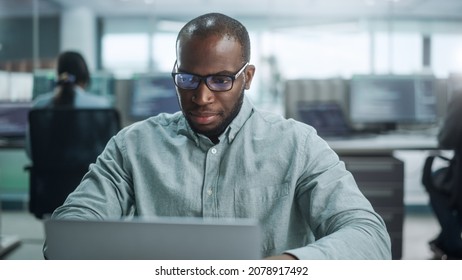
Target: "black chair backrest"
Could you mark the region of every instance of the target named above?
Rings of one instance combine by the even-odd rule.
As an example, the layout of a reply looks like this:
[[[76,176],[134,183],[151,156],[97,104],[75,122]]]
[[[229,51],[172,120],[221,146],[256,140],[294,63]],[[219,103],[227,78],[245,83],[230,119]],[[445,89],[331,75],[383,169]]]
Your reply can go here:
[[[43,214],[53,213],[54,209],[62,204],[69,193],[73,191],[87,171],[90,164],[94,162],[98,156],[104,149],[107,143],[121,128],[119,115],[116,109],[67,109],[48,108],[44,109],[34,109],[29,112],[29,130],[32,165],[30,169],[30,194],[29,209],[37,218],[42,218]]]
[[[436,192],[443,194],[449,197],[450,205],[453,208],[462,213],[462,154],[460,149],[456,149],[452,158],[448,158],[441,155],[431,155],[426,158],[423,169],[422,176],[422,183],[423,185],[429,193]],[[433,169],[433,163],[436,158],[446,161],[445,166],[435,171]]]
[[[32,109],[29,114],[29,127],[31,143],[31,153],[34,166],[39,167],[55,167],[58,165],[64,167],[72,166],[94,162],[96,158],[103,150],[109,139],[120,130],[120,124],[118,112],[114,109]]]
[[[455,150],[453,159],[451,159],[455,162],[453,163],[454,167],[453,172],[454,172],[453,176],[455,177],[454,180],[454,197],[452,201],[452,203],[459,212],[459,215],[462,215],[462,149],[460,148],[459,148]]]

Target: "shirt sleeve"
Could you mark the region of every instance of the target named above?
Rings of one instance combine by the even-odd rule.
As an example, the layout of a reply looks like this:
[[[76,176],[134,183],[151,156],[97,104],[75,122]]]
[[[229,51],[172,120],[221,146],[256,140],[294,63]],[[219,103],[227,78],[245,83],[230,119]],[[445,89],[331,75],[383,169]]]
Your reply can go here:
[[[300,179],[298,187],[297,202],[307,222],[313,230],[315,241],[307,246],[286,251],[300,259],[391,259],[391,245],[390,238],[383,220],[373,209],[370,203],[360,191],[351,173],[347,171],[344,164],[323,140],[316,136],[308,138],[308,142],[306,146],[306,154],[305,171]]]
[[[133,216],[134,210],[134,199],[132,180],[128,173],[129,168],[124,157],[124,148],[122,140],[116,136],[109,141],[104,151],[97,159],[96,164],[91,164],[88,172],[83,178],[76,190],[69,195],[64,204],[54,211],[52,218],[57,219],[97,219],[101,220],[109,218],[119,218],[123,216]]]

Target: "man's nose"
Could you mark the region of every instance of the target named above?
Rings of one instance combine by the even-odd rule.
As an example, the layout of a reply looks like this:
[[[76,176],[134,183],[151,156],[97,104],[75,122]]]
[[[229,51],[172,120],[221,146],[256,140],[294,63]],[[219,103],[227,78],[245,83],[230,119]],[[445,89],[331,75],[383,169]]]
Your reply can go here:
[[[208,88],[205,82],[206,81],[201,81],[198,88],[196,89],[194,94],[193,97],[193,102],[194,102],[199,105],[204,105],[213,102],[214,97],[214,93]]]

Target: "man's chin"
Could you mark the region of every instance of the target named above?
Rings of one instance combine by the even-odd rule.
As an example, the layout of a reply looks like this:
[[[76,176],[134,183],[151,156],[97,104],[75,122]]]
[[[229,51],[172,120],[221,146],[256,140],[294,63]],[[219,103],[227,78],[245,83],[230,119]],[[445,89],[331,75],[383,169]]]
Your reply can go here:
[[[225,119],[221,119],[217,122],[206,124],[207,125],[197,123],[192,121],[190,118],[186,118],[189,124],[193,131],[197,133],[205,136],[209,138],[210,139],[214,138],[218,138],[226,129],[234,118],[235,116],[234,114],[232,118],[229,117]]]
[[[199,127],[195,125],[191,125],[191,127],[193,130],[193,131],[197,133],[205,136],[209,138],[213,138],[217,137],[223,133],[224,129],[221,125],[217,126],[209,127]]]
[[[217,137],[222,133],[215,129],[211,130],[206,130],[192,129],[197,133],[203,135],[209,138]]]

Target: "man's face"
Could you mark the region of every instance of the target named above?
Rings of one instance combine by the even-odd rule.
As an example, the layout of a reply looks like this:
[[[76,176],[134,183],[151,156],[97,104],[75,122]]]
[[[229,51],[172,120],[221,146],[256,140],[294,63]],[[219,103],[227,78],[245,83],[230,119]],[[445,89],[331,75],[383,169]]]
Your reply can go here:
[[[213,91],[208,88],[204,81],[201,81],[197,89],[189,90],[182,89],[177,87],[177,91],[180,105],[184,115],[193,130],[212,139],[218,137],[226,128],[238,113],[242,105],[244,89],[249,89],[255,68],[250,64],[235,80],[232,89],[228,91],[220,92]],[[246,63],[242,59],[241,48],[238,42],[231,38],[214,36],[210,36],[205,38],[194,37],[190,39],[182,39],[177,48],[177,69],[173,71],[195,74],[201,76],[205,76],[217,74],[234,76]]]

